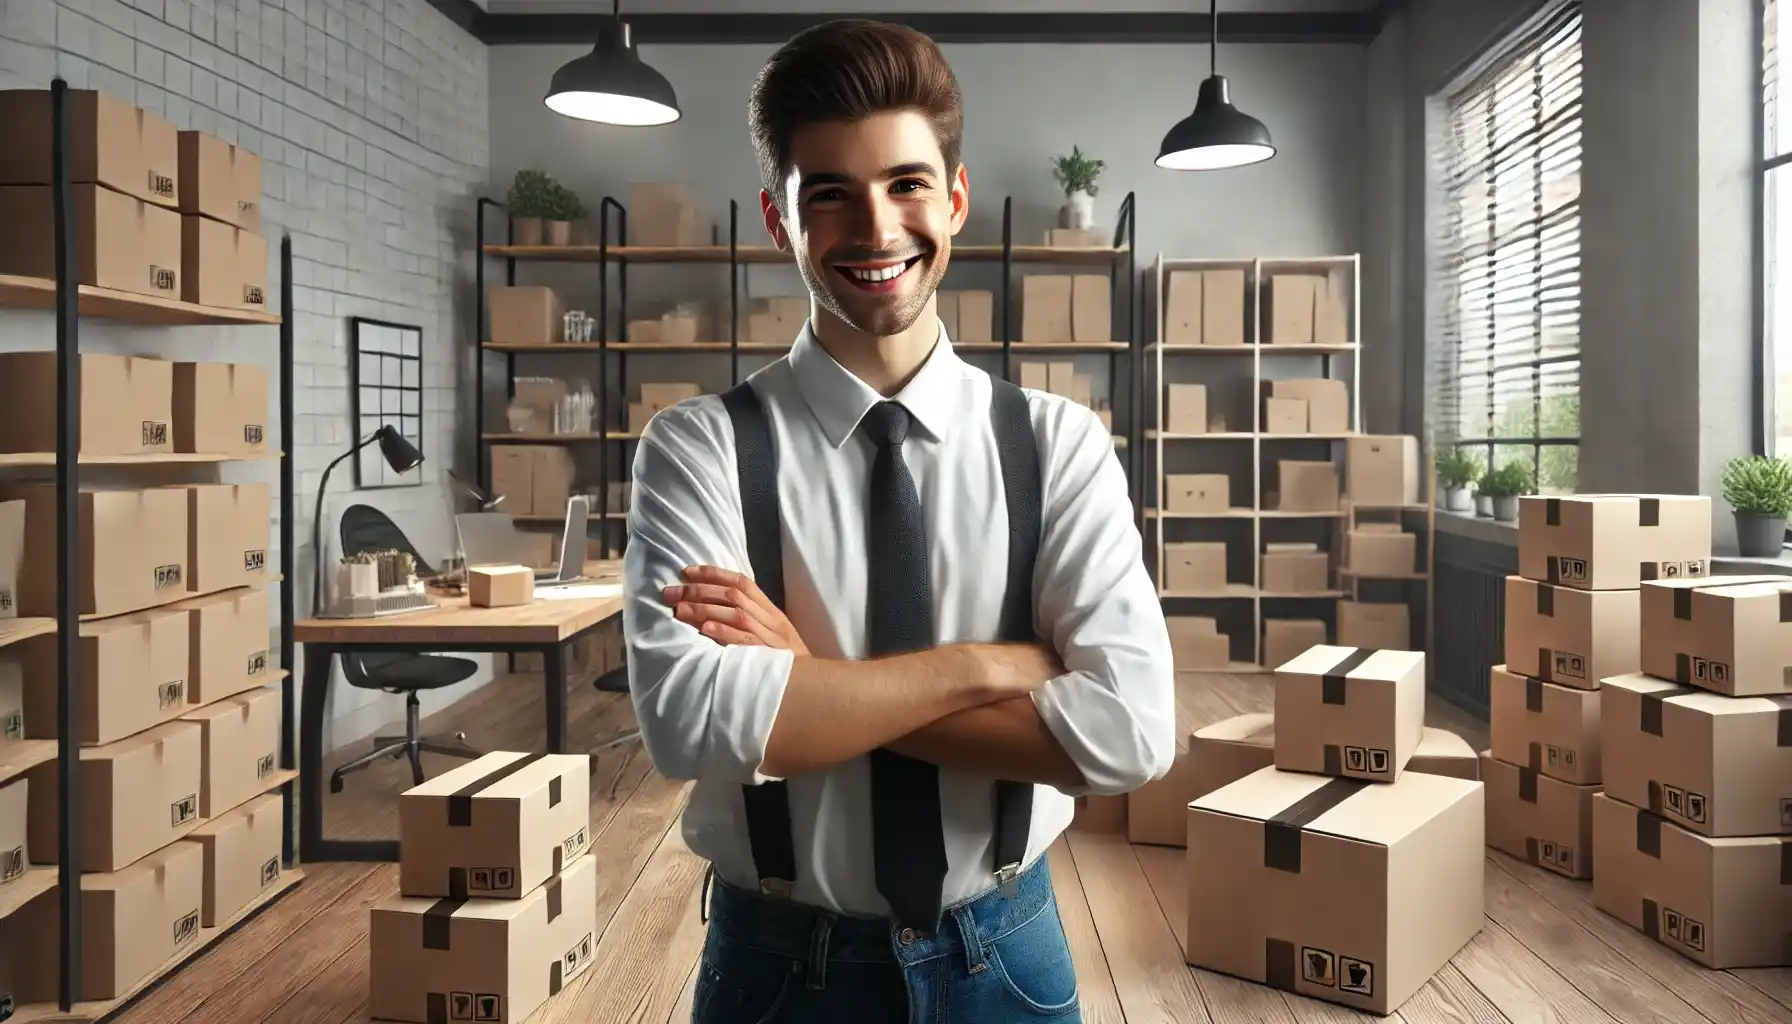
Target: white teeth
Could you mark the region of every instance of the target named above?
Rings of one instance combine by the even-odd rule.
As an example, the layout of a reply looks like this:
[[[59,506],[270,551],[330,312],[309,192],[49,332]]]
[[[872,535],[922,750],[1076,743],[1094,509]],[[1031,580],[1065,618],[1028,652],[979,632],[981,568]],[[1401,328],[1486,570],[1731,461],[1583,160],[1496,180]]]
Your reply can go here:
[[[842,268],[844,272],[856,279],[870,283],[874,283],[891,280],[901,275],[907,269],[907,263],[903,263],[884,268],[874,269]]]

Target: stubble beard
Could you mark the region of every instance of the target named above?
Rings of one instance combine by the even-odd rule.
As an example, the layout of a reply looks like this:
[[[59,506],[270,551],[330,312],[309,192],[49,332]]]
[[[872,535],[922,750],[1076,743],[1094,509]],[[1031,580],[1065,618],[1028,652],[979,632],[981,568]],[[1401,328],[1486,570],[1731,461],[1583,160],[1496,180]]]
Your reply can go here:
[[[922,271],[923,276],[917,287],[899,302],[892,303],[875,296],[854,294],[850,284],[836,281],[826,268],[817,269],[806,259],[796,261],[800,274],[812,296],[819,305],[853,330],[874,337],[886,337],[899,334],[913,326],[924,313],[928,301],[936,292],[945,274],[946,263],[937,247],[930,255],[924,256],[916,269]],[[846,294],[836,293],[836,287]]]

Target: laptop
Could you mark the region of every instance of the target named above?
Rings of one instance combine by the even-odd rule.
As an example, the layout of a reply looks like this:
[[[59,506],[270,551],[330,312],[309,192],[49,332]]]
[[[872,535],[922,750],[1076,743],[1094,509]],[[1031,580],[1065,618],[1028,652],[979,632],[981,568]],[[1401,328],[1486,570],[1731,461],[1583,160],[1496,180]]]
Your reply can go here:
[[[497,512],[461,513],[455,517],[458,540],[466,565],[526,565],[531,561],[528,535],[518,529],[511,514]],[[535,570],[534,576],[537,586],[571,583],[581,579],[585,559],[589,510],[589,499],[582,495],[569,498],[567,504],[557,568]]]

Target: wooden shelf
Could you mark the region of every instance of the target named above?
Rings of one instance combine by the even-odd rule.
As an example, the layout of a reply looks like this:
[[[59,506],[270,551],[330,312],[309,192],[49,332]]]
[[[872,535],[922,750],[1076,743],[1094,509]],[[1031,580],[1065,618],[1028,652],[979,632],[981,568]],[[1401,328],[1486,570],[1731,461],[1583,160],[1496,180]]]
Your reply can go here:
[[[221,325],[274,325],[280,323],[279,315],[253,311],[204,306],[172,299],[83,285],[79,289],[79,310],[82,315],[152,326]],[[52,309],[55,301],[56,287],[53,279],[0,275],[0,308]]]
[[[726,341],[701,341],[684,343],[616,341],[601,345],[594,343],[483,343],[482,348],[491,351],[572,355],[591,355],[602,351],[642,353],[728,352],[735,347]],[[1089,342],[1030,342],[1016,341],[1009,344],[1009,351],[1039,354],[1095,354],[1128,351],[1131,345],[1123,341]],[[999,341],[953,341],[954,351],[982,353],[1002,351],[1003,343]],[[790,350],[790,343],[740,342],[737,351],[744,353],[782,353]]]
[[[590,263],[606,259],[618,263],[649,264],[695,264],[728,265],[732,251],[728,245],[670,246],[610,246],[606,250],[594,245],[566,246],[524,246],[488,244],[484,250],[487,255],[530,261]],[[1125,258],[1129,249],[1107,247],[1057,247],[1042,245],[1012,245],[1009,256],[1013,263],[1110,266]],[[768,245],[741,245],[734,248],[734,261],[741,264],[779,264],[791,262],[791,256]],[[1002,245],[964,245],[952,247],[950,256],[953,261],[988,263],[1003,260]]]
[[[1354,578],[1358,580],[1417,581],[1428,579],[1428,574],[1421,572],[1399,573],[1360,573],[1345,567],[1339,567],[1340,574]]]
[[[1160,589],[1159,596],[1166,599],[1214,599],[1251,599],[1257,596],[1257,589],[1252,584],[1228,584],[1221,589],[1202,591],[1173,591]]]
[[[1180,519],[1194,520],[1211,519],[1232,519],[1248,521],[1254,519],[1329,519],[1342,518],[1347,514],[1342,511],[1299,512],[1275,510],[1258,510],[1247,507],[1239,507],[1220,512],[1168,512],[1149,507],[1145,511],[1146,518],[1163,520]]]
[[[1233,356],[1247,355],[1258,352],[1268,355],[1322,355],[1352,353],[1362,347],[1356,343],[1255,345],[1201,345],[1152,343],[1147,346],[1148,352],[1161,350],[1166,354]]]
[[[22,740],[0,745],[0,782],[14,778],[56,757],[59,749],[58,740]]]
[[[82,465],[140,466],[145,465],[215,464],[230,462],[249,462],[280,459],[280,452],[254,454],[157,453],[112,455],[96,454],[80,454],[77,461]],[[56,463],[56,452],[27,452],[23,453],[0,453],[0,468],[29,467],[53,467]]]
[[[0,620],[0,648],[37,636],[56,633],[56,619],[49,617],[22,617],[11,619]]]
[[[1282,599],[1295,600],[1318,599],[1339,599],[1347,596],[1345,592],[1340,590],[1325,590],[1310,592],[1276,592],[1260,591],[1258,596],[1264,599]]]
[[[58,866],[37,866],[27,865],[26,875],[0,887],[0,922],[4,920],[36,897],[56,887],[60,874]]]
[[[86,1024],[105,1018],[149,988],[203,954],[211,945],[300,884],[306,875],[301,867],[285,869],[279,882],[265,890],[240,911],[216,927],[200,929],[197,940],[171,958],[116,999],[75,1003],[66,1014],[53,1002],[23,1005],[17,1008],[9,1024]]]
[[[81,613],[80,618],[82,624],[168,609],[173,609],[185,602],[235,590],[250,590],[260,588],[269,588],[281,582],[284,577],[279,573],[269,573],[262,581],[245,586],[215,588],[210,590],[191,592],[183,592],[178,598],[125,612],[117,612],[104,614],[90,613]]]
[[[1146,440],[1158,440],[1175,441],[1180,440],[1201,441],[1224,440],[1249,440],[1259,436],[1253,433],[1232,431],[1220,432],[1210,432],[1194,434],[1165,432],[1154,428],[1146,428],[1145,433]]]

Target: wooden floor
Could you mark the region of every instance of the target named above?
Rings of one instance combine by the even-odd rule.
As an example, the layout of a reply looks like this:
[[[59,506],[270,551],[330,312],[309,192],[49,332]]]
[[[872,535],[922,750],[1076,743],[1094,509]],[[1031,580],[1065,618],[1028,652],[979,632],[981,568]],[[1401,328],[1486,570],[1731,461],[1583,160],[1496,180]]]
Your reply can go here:
[[[1489,854],[1486,928],[1397,1015],[1408,1024],[1610,1024],[1763,1024],[1792,1021],[1792,969],[1707,972],[1593,908],[1587,883],[1573,883],[1498,854]],[[1049,855],[1083,988],[1083,1017],[1092,1024],[1323,1024],[1369,1018],[1352,1011],[1184,966],[1179,945],[1184,925],[1181,850],[1130,846],[1119,836],[1072,832]],[[600,865],[597,962],[530,1024],[681,1024],[689,1018],[690,985],[704,933],[696,902],[704,864],[683,845],[676,826],[685,788],[656,776],[637,747],[601,758],[593,782],[593,849]],[[117,1019],[132,1024],[341,1024],[366,1020],[368,910],[397,890],[394,865],[313,864],[303,885],[151,992]],[[539,678],[514,677],[487,687],[425,725],[432,730],[465,729],[470,743],[483,748],[528,748],[542,735]],[[351,777],[343,794],[327,798],[332,833],[388,837],[396,832],[392,794],[405,783],[400,764],[386,764]],[[1268,708],[1269,676],[1188,675],[1181,680],[1179,702],[1187,727]],[[571,699],[573,735],[595,742],[632,722],[627,701],[576,685]],[[1485,726],[1443,705],[1430,720],[1484,747]]]

